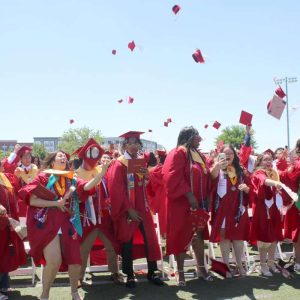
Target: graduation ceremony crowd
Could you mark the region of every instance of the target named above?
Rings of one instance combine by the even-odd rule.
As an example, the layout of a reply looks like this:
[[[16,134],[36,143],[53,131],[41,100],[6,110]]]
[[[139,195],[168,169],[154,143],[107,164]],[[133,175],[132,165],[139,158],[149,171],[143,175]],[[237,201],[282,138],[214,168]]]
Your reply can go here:
[[[266,278],[282,271],[275,258],[276,244],[286,239],[292,240],[294,250],[294,272],[300,272],[300,208],[298,199],[300,176],[300,138],[293,149],[278,148],[275,152],[269,149],[259,154],[255,153],[251,146],[250,126],[246,126],[244,143],[237,148],[224,143],[206,155],[198,151],[202,138],[193,126],[185,127],[179,132],[177,146],[168,153],[162,148],[153,153],[144,152],[140,137],[143,132],[131,131],[123,134],[122,151],[112,153],[104,149],[92,138],[71,155],[78,158],[70,161],[70,155],[61,150],[49,154],[40,165],[38,160],[33,164],[31,148],[17,145],[12,153],[1,161],[0,178],[0,300],[9,299],[10,287],[8,274],[26,263],[27,259],[22,238],[28,239],[30,247],[29,253],[37,266],[44,264],[41,299],[49,299],[51,287],[59,270],[68,271],[71,289],[70,299],[78,300],[82,299],[78,291],[83,282],[90,252],[97,238],[101,240],[99,248],[106,252],[106,262],[113,282],[131,289],[136,287],[133,260],[146,257],[148,267],[146,276],[150,284],[168,288],[162,279],[157,263],[161,258],[162,250],[159,244],[153,216],[158,213],[160,235],[167,241],[163,255],[175,255],[177,266],[175,275],[177,286],[187,289],[184,268],[184,263],[188,249],[192,247],[196,261],[196,272],[198,277],[209,282],[216,280],[212,271],[223,268],[224,278],[249,276],[248,271],[243,261],[245,241],[257,246],[259,257],[259,273]],[[211,268],[206,264],[205,241],[220,245],[222,259],[220,264],[210,258]],[[19,223],[19,217],[26,217],[27,237]],[[236,263],[235,269],[230,263],[229,258],[233,250]]]

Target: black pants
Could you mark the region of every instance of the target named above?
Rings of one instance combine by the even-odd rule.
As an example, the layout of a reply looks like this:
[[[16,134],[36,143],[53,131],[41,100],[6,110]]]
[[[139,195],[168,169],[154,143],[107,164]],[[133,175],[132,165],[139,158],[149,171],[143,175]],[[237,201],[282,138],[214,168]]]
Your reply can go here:
[[[132,250],[133,246],[133,239],[132,239],[128,242],[123,244],[122,247],[122,271],[129,277],[134,277],[133,266]],[[144,241],[145,248],[147,260],[148,269],[148,273],[151,273],[157,270],[157,262],[155,261],[149,261],[148,258],[148,246],[145,232],[144,227],[142,222],[140,222],[139,227],[140,230],[142,234]]]
[[[0,273],[0,289],[8,289],[10,286],[9,280],[9,276],[8,273]]]

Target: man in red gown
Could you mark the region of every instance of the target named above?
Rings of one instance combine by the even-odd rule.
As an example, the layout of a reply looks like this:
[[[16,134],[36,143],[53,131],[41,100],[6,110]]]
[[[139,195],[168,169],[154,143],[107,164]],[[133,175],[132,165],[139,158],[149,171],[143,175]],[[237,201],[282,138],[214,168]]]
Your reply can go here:
[[[117,241],[122,244],[122,270],[127,276],[126,286],[129,288],[135,288],[135,282],[133,268],[133,258],[146,257],[148,265],[148,273],[147,277],[149,281],[157,285],[162,285],[163,283],[157,273],[157,261],[161,256],[161,251],[159,247],[154,225],[153,218],[150,211],[145,189],[149,176],[148,171],[146,167],[140,167],[136,174],[134,169],[128,173],[128,167],[132,162],[129,160],[141,158],[139,152],[142,146],[140,139],[141,132],[136,132],[132,131],[120,136],[124,138],[123,146],[124,154],[114,161],[108,170],[107,174],[108,182],[108,189],[111,201],[111,214],[114,225]],[[137,253],[136,241],[143,245],[141,253]]]

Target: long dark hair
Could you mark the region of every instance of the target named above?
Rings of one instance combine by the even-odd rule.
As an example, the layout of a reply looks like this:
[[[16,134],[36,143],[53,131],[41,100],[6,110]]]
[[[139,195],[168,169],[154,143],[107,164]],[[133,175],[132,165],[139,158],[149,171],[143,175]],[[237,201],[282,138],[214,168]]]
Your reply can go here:
[[[244,168],[241,166],[239,158],[232,144],[226,144],[222,146],[221,151],[222,152],[223,152],[225,148],[229,148],[233,151],[234,155],[234,158],[232,164],[234,167],[236,171],[237,176],[242,179],[244,176],[245,175]]]
[[[188,126],[190,127],[185,127],[180,131],[177,142],[177,147],[181,146],[186,144],[186,146],[189,150],[190,147],[194,136],[199,134],[197,129],[192,126]]]

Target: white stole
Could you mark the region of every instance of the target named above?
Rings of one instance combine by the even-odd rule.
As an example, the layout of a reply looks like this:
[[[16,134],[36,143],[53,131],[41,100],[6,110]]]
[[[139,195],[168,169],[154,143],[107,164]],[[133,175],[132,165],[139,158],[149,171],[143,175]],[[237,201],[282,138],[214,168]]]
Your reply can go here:
[[[219,176],[218,184],[217,189],[217,193],[220,198],[222,198],[226,195],[227,191],[227,180],[228,179],[224,178],[224,173],[221,169]]]

